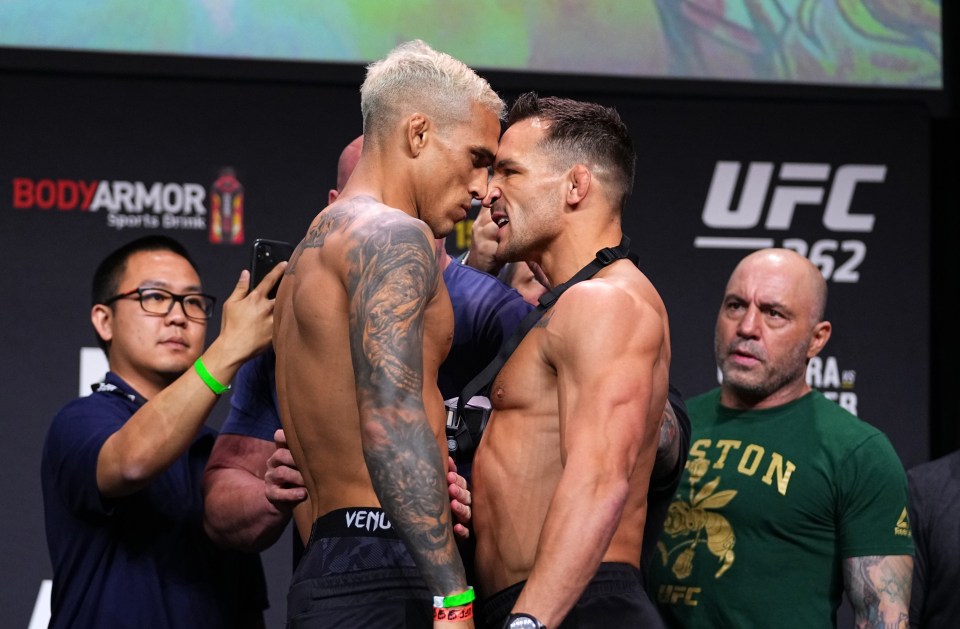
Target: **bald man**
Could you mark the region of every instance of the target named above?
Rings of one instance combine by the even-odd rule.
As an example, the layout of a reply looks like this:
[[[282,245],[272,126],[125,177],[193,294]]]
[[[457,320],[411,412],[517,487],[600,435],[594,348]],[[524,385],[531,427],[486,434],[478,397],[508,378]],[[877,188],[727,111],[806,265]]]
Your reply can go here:
[[[660,558],[652,563],[651,580],[663,618],[670,627],[833,627],[844,590],[852,605],[858,626],[906,627],[910,596],[913,546],[907,512],[907,480],[901,463],[886,436],[810,387],[806,379],[807,363],[821,351],[831,336],[831,323],[824,319],[828,289],[822,274],[809,260],[788,249],[765,249],[747,255],[730,275],[716,323],[715,350],[722,386],[687,401],[693,432],[687,467],[669,510],[660,542]]]

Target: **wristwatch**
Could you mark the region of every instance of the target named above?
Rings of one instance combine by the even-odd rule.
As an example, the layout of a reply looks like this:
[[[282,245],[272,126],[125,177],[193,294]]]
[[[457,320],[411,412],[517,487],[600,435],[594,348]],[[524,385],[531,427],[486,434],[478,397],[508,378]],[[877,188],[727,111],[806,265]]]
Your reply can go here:
[[[508,616],[502,629],[547,629],[538,619],[531,615],[524,613],[513,613]]]

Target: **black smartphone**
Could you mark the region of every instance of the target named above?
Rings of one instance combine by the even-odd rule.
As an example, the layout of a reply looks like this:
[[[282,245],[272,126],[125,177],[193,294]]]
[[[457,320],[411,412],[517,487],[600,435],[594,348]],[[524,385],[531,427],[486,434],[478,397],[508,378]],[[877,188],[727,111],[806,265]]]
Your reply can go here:
[[[251,289],[259,284],[268,273],[278,264],[283,261],[289,260],[295,248],[293,244],[283,241],[264,239],[256,239],[252,246],[252,256],[250,265],[251,283]],[[279,282],[269,292],[270,299],[275,298]]]

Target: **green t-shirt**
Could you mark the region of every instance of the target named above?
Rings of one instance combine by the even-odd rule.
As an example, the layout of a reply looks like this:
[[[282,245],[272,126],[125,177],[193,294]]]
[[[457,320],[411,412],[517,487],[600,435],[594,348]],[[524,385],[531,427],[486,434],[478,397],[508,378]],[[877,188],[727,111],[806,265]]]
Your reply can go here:
[[[878,555],[913,555],[913,543],[906,513],[908,488],[904,468],[886,436],[815,391],[785,405],[758,411],[736,411],[719,406],[719,388],[687,401],[692,424],[691,447],[686,469],[669,511],[651,567],[651,589],[666,623],[671,627],[698,628],[795,627],[805,629],[834,626],[843,588],[842,564],[843,558]]]

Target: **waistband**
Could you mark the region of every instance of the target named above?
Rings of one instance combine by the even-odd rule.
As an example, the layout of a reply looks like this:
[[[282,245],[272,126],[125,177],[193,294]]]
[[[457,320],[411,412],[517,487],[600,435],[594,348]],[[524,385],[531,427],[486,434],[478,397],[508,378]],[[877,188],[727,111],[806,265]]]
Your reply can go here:
[[[332,510],[318,518],[314,523],[311,530],[311,539],[335,537],[374,537],[390,539],[400,539],[396,531],[383,509],[372,507],[351,507]]]
[[[626,592],[643,592],[643,579],[639,570],[628,564],[613,562],[605,562],[600,564],[597,572],[584,589],[579,600],[582,601],[593,597]],[[506,588],[486,598],[479,606],[483,618],[505,618],[516,602],[526,582],[526,579]]]

